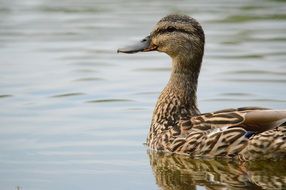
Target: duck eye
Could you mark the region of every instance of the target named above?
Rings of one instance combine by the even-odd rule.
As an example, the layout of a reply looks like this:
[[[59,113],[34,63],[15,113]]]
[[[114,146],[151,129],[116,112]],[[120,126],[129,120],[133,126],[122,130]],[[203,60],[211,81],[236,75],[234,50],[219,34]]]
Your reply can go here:
[[[173,32],[177,29],[173,27],[172,27],[168,27],[167,30],[167,32]]]

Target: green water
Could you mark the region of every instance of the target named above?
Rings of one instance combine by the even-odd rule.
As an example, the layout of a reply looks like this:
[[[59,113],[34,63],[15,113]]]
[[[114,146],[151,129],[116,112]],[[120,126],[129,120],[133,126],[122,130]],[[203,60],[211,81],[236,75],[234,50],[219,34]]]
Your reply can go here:
[[[268,107],[278,109],[286,109],[286,35],[286,1],[254,0],[231,1],[223,0],[184,1],[164,0],[153,1],[109,0],[0,0],[0,189],[42,190],[79,189],[117,189],[224,189],[286,189],[286,161],[239,163],[222,160],[194,160],[184,157],[149,153],[143,145],[147,134],[154,105],[160,92],[168,80],[170,68],[170,60],[166,55],[154,52],[131,55],[117,54],[116,49],[146,36],[160,18],[170,13],[183,13],[194,17],[201,22],[206,34],[206,43],[205,56],[199,81],[198,98],[199,108],[204,112],[233,107],[252,106]]]

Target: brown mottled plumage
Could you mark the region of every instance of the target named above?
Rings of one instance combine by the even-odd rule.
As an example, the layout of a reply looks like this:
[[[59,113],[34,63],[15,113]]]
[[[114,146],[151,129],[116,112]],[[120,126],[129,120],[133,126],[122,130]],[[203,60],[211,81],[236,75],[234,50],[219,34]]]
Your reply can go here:
[[[286,157],[286,126],[281,126],[286,120],[286,110],[282,111],[272,110],[262,108],[250,107],[223,110],[212,113],[201,114],[197,108],[196,97],[197,84],[203,56],[205,39],[203,30],[199,23],[191,17],[179,15],[168,15],[159,21],[150,35],[145,38],[138,44],[117,50],[118,52],[129,53],[152,51],[156,50],[168,54],[172,59],[172,71],[170,79],[167,85],[162,92],[159,98],[154,111],[151,125],[147,141],[147,145],[153,150],[171,152],[190,155],[194,157],[200,156],[205,157],[235,157],[243,160],[264,159],[280,157]]]

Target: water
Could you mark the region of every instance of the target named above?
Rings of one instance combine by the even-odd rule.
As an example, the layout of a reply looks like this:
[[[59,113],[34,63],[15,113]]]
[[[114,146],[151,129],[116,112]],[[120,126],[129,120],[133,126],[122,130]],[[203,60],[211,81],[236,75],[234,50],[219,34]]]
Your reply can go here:
[[[228,187],[234,189],[285,188],[286,176],[285,162],[260,162],[241,164],[222,161],[208,161],[192,160],[188,158],[148,153],[144,145],[154,105],[159,94],[169,78],[170,60],[166,55],[158,53],[142,53],[134,55],[116,54],[116,49],[146,36],[159,19],[169,13],[175,12],[188,14],[198,19],[203,25],[206,35],[206,51],[199,83],[198,99],[201,112],[212,111],[227,107],[258,106],[280,109],[285,108],[286,58],[286,5],[284,1],[257,0],[229,1],[224,0],[214,1],[150,1],[112,0],[108,1],[92,0],[0,0],[0,161],[0,189],[42,190],[51,189],[174,189],[199,189]]]

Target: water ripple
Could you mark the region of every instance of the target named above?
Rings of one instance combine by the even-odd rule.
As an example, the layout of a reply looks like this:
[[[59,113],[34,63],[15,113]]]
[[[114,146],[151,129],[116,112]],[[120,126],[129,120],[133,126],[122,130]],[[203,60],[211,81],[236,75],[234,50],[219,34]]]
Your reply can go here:
[[[53,98],[61,98],[73,96],[77,96],[86,95],[83,93],[76,92],[74,93],[67,93],[50,96]]]
[[[0,98],[5,98],[12,97],[12,95],[6,94],[2,94],[1,96],[0,94]]]
[[[126,99],[97,99],[99,100],[95,100],[85,101],[88,103],[109,103],[124,102],[132,102],[132,100]]]

